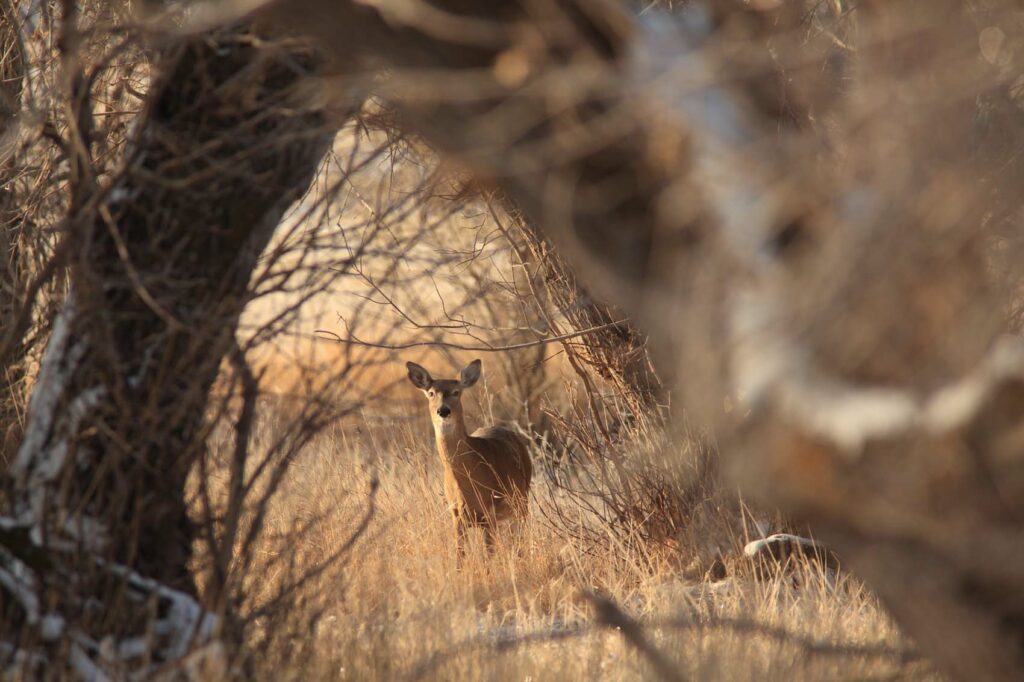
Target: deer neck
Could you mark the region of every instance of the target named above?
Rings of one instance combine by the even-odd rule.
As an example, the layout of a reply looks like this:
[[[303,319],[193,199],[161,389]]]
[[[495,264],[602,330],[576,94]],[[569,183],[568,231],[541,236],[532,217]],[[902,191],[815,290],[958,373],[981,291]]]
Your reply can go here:
[[[449,420],[451,424],[434,423],[435,434],[438,451],[443,461],[451,462],[468,450],[468,436],[464,420],[460,413],[457,417],[453,415]]]

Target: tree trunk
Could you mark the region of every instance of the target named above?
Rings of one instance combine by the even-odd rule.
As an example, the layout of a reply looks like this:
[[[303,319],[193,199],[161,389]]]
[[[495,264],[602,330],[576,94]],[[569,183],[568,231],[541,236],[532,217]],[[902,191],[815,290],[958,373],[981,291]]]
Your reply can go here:
[[[53,640],[23,596],[48,586],[47,606],[62,618],[77,672],[104,665],[83,641],[100,642],[105,636],[126,643],[156,627],[151,620],[166,621],[155,649],[144,648],[114,671],[177,660],[212,632],[198,605],[190,565],[195,534],[186,505],[186,477],[204,447],[202,426],[208,395],[224,355],[234,347],[238,319],[248,299],[247,287],[258,258],[286,209],[306,190],[335,133],[322,112],[307,102],[308,75],[319,63],[313,51],[294,41],[269,39],[245,28],[194,38],[164,56],[118,177],[107,192],[78,183],[67,223],[72,291],[57,319],[32,396],[27,429],[12,469],[15,482],[8,549],[18,545],[13,561],[31,570],[19,589],[23,624],[35,627],[36,646]]]

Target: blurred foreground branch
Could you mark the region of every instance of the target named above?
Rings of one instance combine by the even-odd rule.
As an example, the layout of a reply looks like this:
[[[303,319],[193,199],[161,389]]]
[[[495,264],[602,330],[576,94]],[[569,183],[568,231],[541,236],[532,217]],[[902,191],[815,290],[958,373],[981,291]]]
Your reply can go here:
[[[491,649],[498,653],[516,650],[521,647],[583,637],[594,634],[603,629],[618,630],[656,669],[660,678],[668,680],[685,679],[676,666],[649,641],[651,634],[660,630],[675,632],[725,630],[764,638],[798,649],[804,656],[853,657],[888,660],[899,670],[921,659],[915,651],[882,645],[863,645],[813,639],[785,629],[750,620],[715,617],[708,619],[699,619],[687,614],[676,618],[645,620],[633,619],[611,600],[603,596],[586,593],[583,596],[596,610],[595,620],[561,627],[509,636],[481,636],[466,640],[418,664],[411,674],[412,679],[422,679],[449,661],[467,653],[481,649]],[[641,639],[642,647],[636,644]]]
[[[386,3],[302,1],[265,5],[262,15],[314,35],[343,62],[370,69],[385,65],[372,87],[400,112],[399,121],[504,191],[529,220],[551,238],[601,295],[616,304],[648,333],[658,368],[690,413],[714,429],[727,466],[746,492],[801,517],[850,561],[929,656],[959,679],[1013,679],[1024,665],[1024,449],[1016,425],[1024,414],[1024,355],[1019,338],[1000,343],[1019,287],[1020,153],[1004,141],[1020,139],[1020,25],[1012,3],[906,0],[860,3],[852,20],[843,3],[741,3],[725,0],[691,3],[675,21],[665,17],[640,24],[612,2],[434,3],[423,13]],[[808,15],[823,22],[815,40],[803,40]],[[839,21],[856,21],[858,30],[840,39]]]

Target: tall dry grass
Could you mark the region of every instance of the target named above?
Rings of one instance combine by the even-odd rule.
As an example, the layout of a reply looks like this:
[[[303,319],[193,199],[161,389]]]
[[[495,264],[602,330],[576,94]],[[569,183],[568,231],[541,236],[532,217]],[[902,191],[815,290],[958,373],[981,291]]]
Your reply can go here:
[[[926,679],[934,676],[923,664],[869,651],[874,647],[897,651],[909,647],[875,599],[850,576],[833,579],[809,565],[771,582],[756,582],[740,557],[743,529],[723,537],[693,537],[669,549],[621,540],[617,532],[578,539],[570,529],[554,527],[543,510],[553,504],[576,505],[579,525],[601,525],[538,470],[531,498],[531,518],[521,539],[505,534],[494,556],[488,556],[479,537],[472,537],[465,565],[457,571],[452,530],[443,497],[440,466],[423,405],[391,403],[389,413],[368,411],[327,428],[296,457],[268,513],[257,549],[258,565],[247,577],[245,612],[252,614],[281,597],[279,591],[341,548],[351,545],[337,562],[303,582],[295,594],[256,618],[249,634],[254,674],[261,679],[296,680],[485,679],[490,680],[604,679],[651,679],[654,671],[617,630],[597,628],[586,593],[604,594],[646,626],[648,637],[676,664],[683,679],[719,680]],[[709,583],[685,568],[699,552],[694,541],[722,546],[729,579]],[[288,421],[287,410],[276,407],[264,409],[252,446],[265,448]],[[367,511],[371,481],[379,481],[372,517],[361,536],[357,533]],[[699,528],[723,529],[732,522],[706,520]],[[212,447],[230,449],[230,440],[214,439]],[[473,410],[471,428],[488,418]]]

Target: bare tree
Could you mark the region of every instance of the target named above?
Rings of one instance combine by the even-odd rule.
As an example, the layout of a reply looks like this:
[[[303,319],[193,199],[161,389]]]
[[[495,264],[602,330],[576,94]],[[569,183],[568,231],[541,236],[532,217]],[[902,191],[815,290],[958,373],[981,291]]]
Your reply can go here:
[[[209,640],[217,624],[199,605],[190,565],[196,532],[187,509],[186,478],[205,448],[204,411],[223,358],[238,353],[235,332],[256,262],[285,211],[306,189],[336,131],[314,99],[308,76],[319,68],[320,58],[300,41],[272,37],[245,26],[172,42],[162,52],[147,99],[115,178],[108,184],[98,181],[90,133],[89,77],[74,51],[78,39],[75,4],[64,4],[60,40],[73,115],[64,141],[71,172],[71,209],[62,228],[68,241],[71,291],[57,319],[34,389],[25,434],[13,466],[10,516],[3,520],[0,572],[5,598],[5,654],[32,674],[49,665],[56,675],[65,662],[84,676],[177,664],[193,644]],[[43,650],[68,646],[67,658],[48,659]]]

